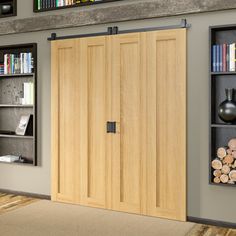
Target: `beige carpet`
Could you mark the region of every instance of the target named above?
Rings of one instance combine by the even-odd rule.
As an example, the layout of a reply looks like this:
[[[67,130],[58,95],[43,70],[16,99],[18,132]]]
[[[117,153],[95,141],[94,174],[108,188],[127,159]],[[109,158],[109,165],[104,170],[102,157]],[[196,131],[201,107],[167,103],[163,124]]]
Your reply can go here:
[[[72,205],[50,202],[51,201],[42,200],[4,214],[0,215],[0,235],[3,236],[184,236],[193,228],[194,224],[166,220],[123,213]]]

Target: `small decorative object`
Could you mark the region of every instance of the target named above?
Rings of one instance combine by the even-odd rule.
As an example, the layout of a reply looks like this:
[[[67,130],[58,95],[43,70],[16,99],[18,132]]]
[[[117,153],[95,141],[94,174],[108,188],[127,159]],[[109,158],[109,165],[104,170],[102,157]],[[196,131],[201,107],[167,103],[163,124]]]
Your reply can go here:
[[[5,15],[8,14],[12,13],[12,5],[10,4],[5,4],[1,5],[1,14]]]
[[[21,118],[19,123],[17,127],[15,133],[18,135],[22,135],[23,137],[26,133],[26,129],[27,131],[28,124],[30,120],[31,115],[27,115],[25,116],[21,116]]]
[[[236,102],[233,100],[234,90],[233,88],[228,88],[224,91],[226,91],[226,100],[221,103],[218,109],[218,115],[221,120],[227,123],[234,123],[232,122],[236,121]]]

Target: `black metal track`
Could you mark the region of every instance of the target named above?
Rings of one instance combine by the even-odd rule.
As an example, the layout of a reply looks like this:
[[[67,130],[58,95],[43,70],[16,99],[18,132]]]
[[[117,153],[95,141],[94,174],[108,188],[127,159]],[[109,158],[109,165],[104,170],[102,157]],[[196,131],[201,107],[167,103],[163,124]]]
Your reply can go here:
[[[89,34],[72,35],[62,36],[57,36],[57,34],[52,32],[51,37],[48,38],[49,41],[60,40],[75,38],[79,38],[92,37],[110,35],[125,34],[129,33],[154,31],[159,30],[175,29],[184,28],[190,28],[191,26],[192,25],[188,24],[186,19],[182,19],[179,25],[173,25],[157,27],[143,28],[127,30],[119,31],[119,28],[116,26],[112,27],[108,27],[106,32],[93,33]]]

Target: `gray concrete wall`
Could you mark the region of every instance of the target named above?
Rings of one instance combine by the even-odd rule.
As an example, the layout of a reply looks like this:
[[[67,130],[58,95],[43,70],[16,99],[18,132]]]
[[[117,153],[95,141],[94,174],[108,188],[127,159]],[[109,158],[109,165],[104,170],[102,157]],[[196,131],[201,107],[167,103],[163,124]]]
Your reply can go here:
[[[209,90],[208,85],[208,27],[211,25],[232,24],[236,23],[236,10],[232,10],[225,12],[205,13],[185,16],[192,26],[188,31],[188,215],[190,216],[206,218],[231,222],[236,222],[236,206],[234,203],[236,195],[236,188],[228,187],[212,186],[208,185],[208,120],[209,116],[208,95]],[[52,31],[39,32],[5,36],[0,36],[0,45],[36,42],[38,43],[38,64],[39,70],[38,75],[39,117],[39,147],[42,164],[38,167],[29,167],[0,164],[0,188],[43,194],[50,194],[50,113],[50,43],[46,40]],[[160,26],[172,24],[178,24],[182,17],[174,17],[136,21],[125,22],[116,24],[122,29],[129,29],[145,27]],[[61,30],[55,30],[60,35],[97,32],[104,31],[108,25],[99,25],[95,26],[85,27]],[[25,11],[31,11],[32,4],[27,7],[19,6],[19,16],[26,14]],[[23,2],[27,0],[21,0]]]

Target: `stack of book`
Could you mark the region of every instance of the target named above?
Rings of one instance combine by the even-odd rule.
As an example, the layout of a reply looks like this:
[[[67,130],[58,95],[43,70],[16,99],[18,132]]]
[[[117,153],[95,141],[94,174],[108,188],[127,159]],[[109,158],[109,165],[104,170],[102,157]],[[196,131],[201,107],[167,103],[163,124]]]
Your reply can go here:
[[[213,45],[212,48],[212,72],[235,72],[236,70],[235,61],[236,63],[236,57],[235,48],[236,44],[234,43],[230,44],[221,44]]]
[[[104,0],[38,0],[37,4],[38,8],[38,10],[43,9],[53,8],[67,6],[83,3],[88,2],[100,2]]]
[[[3,75],[4,73],[4,64],[0,64],[0,75]]]
[[[33,62],[32,53],[22,53],[18,54],[4,54],[4,74],[17,74],[32,73],[33,71]]]

